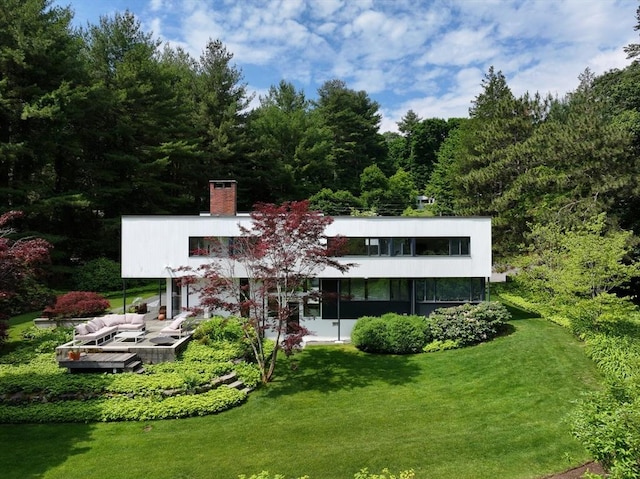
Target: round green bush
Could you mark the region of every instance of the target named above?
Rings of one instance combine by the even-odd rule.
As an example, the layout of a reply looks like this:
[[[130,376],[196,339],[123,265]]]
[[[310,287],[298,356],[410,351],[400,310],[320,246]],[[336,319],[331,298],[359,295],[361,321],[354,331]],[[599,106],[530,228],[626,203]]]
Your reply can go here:
[[[383,353],[388,352],[388,347],[387,328],[381,317],[374,317],[366,316],[358,319],[351,333],[351,341],[361,351],[372,353]]]
[[[229,343],[235,345],[240,351],[239,357],[248,358],[252,358],[252,350],[250,345],[244,334],[244,326],[239,318],[231,316],[232,317],[214,317],[199,324],[194,331],[193,338],[203,344],[212,345],[219,343]]]
[[[365,352],[392,354],[411,354],[420,352],[430,339],[425,318],[420,316],[410,316],[388,313],[380,317],[362,317],[357,321],[351,334],[352,343],[359,349]]]
[[[405,316],[393,314],[383,315],[382,319],[386,322],[388,330],[388,348],[390,353],[397,354],[412,354],[420,352],[431,337],[427,338],[428,327],[424,317],[416,316]]]
[[[205,344],[211,341],[219,341],[224,340],[234,342],[243,340],[244,336],[242,325],[238,319],[234,317],[214,317],[200,323],[193,333],[193,338]]]

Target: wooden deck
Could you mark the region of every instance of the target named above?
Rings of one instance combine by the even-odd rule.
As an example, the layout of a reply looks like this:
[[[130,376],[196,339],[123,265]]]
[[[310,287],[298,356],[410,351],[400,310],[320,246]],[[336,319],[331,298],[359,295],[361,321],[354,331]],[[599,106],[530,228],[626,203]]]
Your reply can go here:
[[[138,358],[145,364],[154,364],[171,361],[175,361],[178,356],[186,347],[191,338],[191,333],[175,340],[172,345],[160,345],[152,343],[150,339],[161,335],[160,330],[169,324],[165,321],[154,320],[145,321],[146,326],[145,335],[136,341],[106,341],[100,345],[84,344],[78,341],[71,341],[56,347],[56,358],[61,367],[67,367],[71,361],[67,359],[68,352],[78,350],[85,354],[83,358],[88,354],[109,353],[126,353],[137,354]],[[76,370],[83,368],[75,365]]]
[[[142,362],[136,353],[86,353],[77,360],[69,360],[67,359],[59,361],[59,366],[67,368],[71,373],[88,372],[109,372],[113,373],[126,372],[140,372],[142,368]]]

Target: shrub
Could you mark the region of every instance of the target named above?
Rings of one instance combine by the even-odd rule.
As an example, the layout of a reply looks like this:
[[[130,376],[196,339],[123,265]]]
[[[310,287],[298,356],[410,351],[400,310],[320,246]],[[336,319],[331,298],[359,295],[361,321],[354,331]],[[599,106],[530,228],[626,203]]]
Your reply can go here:
[[[220,342],[225,343],[232,343],[241,349],[237,357],[248,358],[252,357],[252,352],[250,344],[245,336],[241,320],[233,316],[231,317],[215,317],[203,322],[198,325],[194,331],[193,338],[204,344],[212,345]]]
[[[351,340],[355,347],[362,351],[372,353],[383,353],[387,352],[388,340],[387,336],[388,332],[385,324],[381,317],[376,317],[366,316],[358,319],[351,333]]]
[[[490,339],[496,336],[505,322],[511,317],[509,312],[502,304],[494,302],[485,302],[477,305],[467,304],[449,308],[443,308],[433,311],[428,319],[430,333],[433,338],[442,341],[451,340],[456,342],[461,346],[473,345]]]
[[[100,295],[92,292],[73,291],[57,297],[55,305],[45,308],[43,313],[48,316],[57,319],[81,317],[88,317],[100,315],[106,312],[110,305],[107,299]]]
[[[80,266],[74,271],[74,284],[77,289],[87,291],[116,291],[122,288],[122,281],[120,273],[120,264],[107,258],[103,257],[91,260]]]
[[[211,341],[219,341],[224,340],[233,342],[240,341],[244,339],[243,327],[239,319],[234,317],[215,317],[200,323],[193,333],[193,338],[205,344]]]
[[[14,316],[28,312],[36,311],[42,309],[55,300],[55,294],[48,288],[38,282],[35,278],[27,277],[16,286],[15,294],[8,297],[2,302],[2,312],[10,316]]]
[[[638,461],[640,454],[640,409],[637,398],[633,400],[623,394],[619,397],[614,391],[595,393],[582,401],[573,416],[573,434],[585,447],[590,454],[610,473],[607,477],[614,479],[631,479],[640,477],[640,465]]]
[[[388,313],[380,317],[362,317],[357,321],[351,334],[352,343],[360,350],[371,353],[410,354],[420,352],[428,340],[427,325],[424,317],[418,316],[407,316],[394,313]]]
[[[428,340],[427,335],[428,328],[425,318],[420,316],[408,316],[393,314],[387,314],[381,318],[386,321],[388,330],[388,347],[391,353],[398,354],[411,354],[420,352]]]
[[[8,334],[9,324],[7,320],[0,318],[0,345],[2,345],[7,339],[8,338]]]

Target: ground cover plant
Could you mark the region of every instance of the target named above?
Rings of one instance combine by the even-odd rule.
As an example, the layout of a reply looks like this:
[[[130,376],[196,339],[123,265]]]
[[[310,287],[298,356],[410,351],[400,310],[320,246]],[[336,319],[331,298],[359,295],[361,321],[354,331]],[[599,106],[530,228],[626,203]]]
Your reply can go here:
[[[70,374],[58,366],[54,356],[55,347],[71,339],[72,334],[70,328],[40,329],[32,327],[22,331],[23,345],[0,356],[0,422],[74,422],[138,420],[172,418],[211,414],[239,405],[246,399],[246,392],[220,386],[219,378],[234,371],[247,387],[255,387],[259,379],[258,369],[240,359],[246,354],[242,343],[221,339],[206,342],[192,341],[179,361],[146,366],[146,374],[125,373],[116,375],[104,374]]]
[[[0,424],[0,457],[4,478],[40,477],[47,479],[72,477],[119,478],[143,477],[166,478],[234,477],[270,471],[289,477],[352,478],[359,469],[402,471],[414,469],[416,478],[438,479],[491,477],[497,479],[537,478],[589,460],[586,452],[571,435],[565,419],[579,390],[594,388],[598,380],[593,363],[586,358],[581,345],[566,330],[541,319],[522,319],[510,322],[513,333],[475,347],[419,355],[369,355],[349,346],[306,347],[299,355],[280,361],[278,374],[273,382],[254,391],[244,405],[212,416],[160,421],[75,424]],[[105,459],[117,453],[118,467],[105,467]],[[292,447],[299,452],[292,461]]]

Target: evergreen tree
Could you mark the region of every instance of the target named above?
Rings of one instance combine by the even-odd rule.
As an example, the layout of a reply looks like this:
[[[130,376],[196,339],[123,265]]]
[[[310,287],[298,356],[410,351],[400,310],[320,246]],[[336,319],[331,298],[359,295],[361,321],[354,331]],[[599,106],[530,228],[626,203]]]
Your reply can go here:
[[[197,64],[195,88],[196,121],[197,133],[201,140],[200,146],[204,156],[204,161],[199,170],[202,178],[202,193],[206,193],[206,185],[209,178],[235,178],[238,182],[239,208],[247,210],[257,201],[268,196],[265,186],[266,176],[263,172],[259,163],[251,154],[252,149],[247,134],[247,108],[252,98],[247,93],[241,70],[232,64],[233,55],[220,40],[209,40]]]
[[[523,143],[532,135],[536,128],[545,118],[548,112],[549,102],[538,95],[531,97],[527,94],[520,98],[515,98],[508,86],[502,72],[495,72],[492,66],[482,83],[483,91],[476,97],[470,110],[470,119],[461,125],[458,147],[455,153],[454,172],[456,178],[453,191],[456,214],[475,215],[488,215],[494,217],[494,238],[503,251],[497,250],[497,254],[505,254],[517,245],[522,233],[514,234],[515,225],[511,222],[502,220],[499,209],[496,203],[512,185],[529,167],[518,153]],[[517,226],[522,225],[526,221],[517,221]]]
[[[383,164],[386,157],[386,145],[383,137],[378,131],[381,118],[378,104],[370,99],[364,90],[357,92],[347,88],[345,82],[338,80],[331,80],[324,83],[318,91],[317,109],[322,119],[323,124],[331,131],[333,142],[329,158],[335,165],[334,177],[335,187],[350,191],[354,194],[358,192],[358,176],[366,167],[378,162]]]
[[[331,184],[333,166],[328,158],[331,138],[329,130],[318,124],[317,115],[310,111],[310,104],[302,91],[298,92],[292,84],[283,81],[276,87],[271,87],[266,97],[260,97],[261,106],[253,112],[249,125],[250,132],[255,139],[256,153],[266,175],[265,181],[271,194],[268,199],[276,202],[295,199],[305,199],[323,186]]]
[[[129,11],[109,17],[102,16],[98,25],[89,26],[85,33],[86,42],[85,57],[93,84],[90,92],[91,108],[87,113],[83,131],[87,194],[93,210],[99,213],[105,228],[99,237],[104,241],[95,249],[117,259],[120,216],[124,214],[169,213],[181,209],[179,194],[169,172],[174,151],[180,157],[188,147],[179,140],[186,136],[185,129],[188,125],[186,109],[176,91],[174,73],[160,61],[160,43],[142,30],[140,23]]]
[[[53,7],[49,0],[5,0],[0,11],[0,197],[5,208],[21,209],[25,214],[23,229],[45,238],[55,246],[52,256],[57,263],[60,258],[69,258],[77,251],[88,231],[97,226],[76,179],[82,176],[83,168],[82,158],[83,146],[77,135],[77,128],[84,123],[86,100],[86,78],[80,58],[81,39],[70,27],[72,12],[67,8]]]

